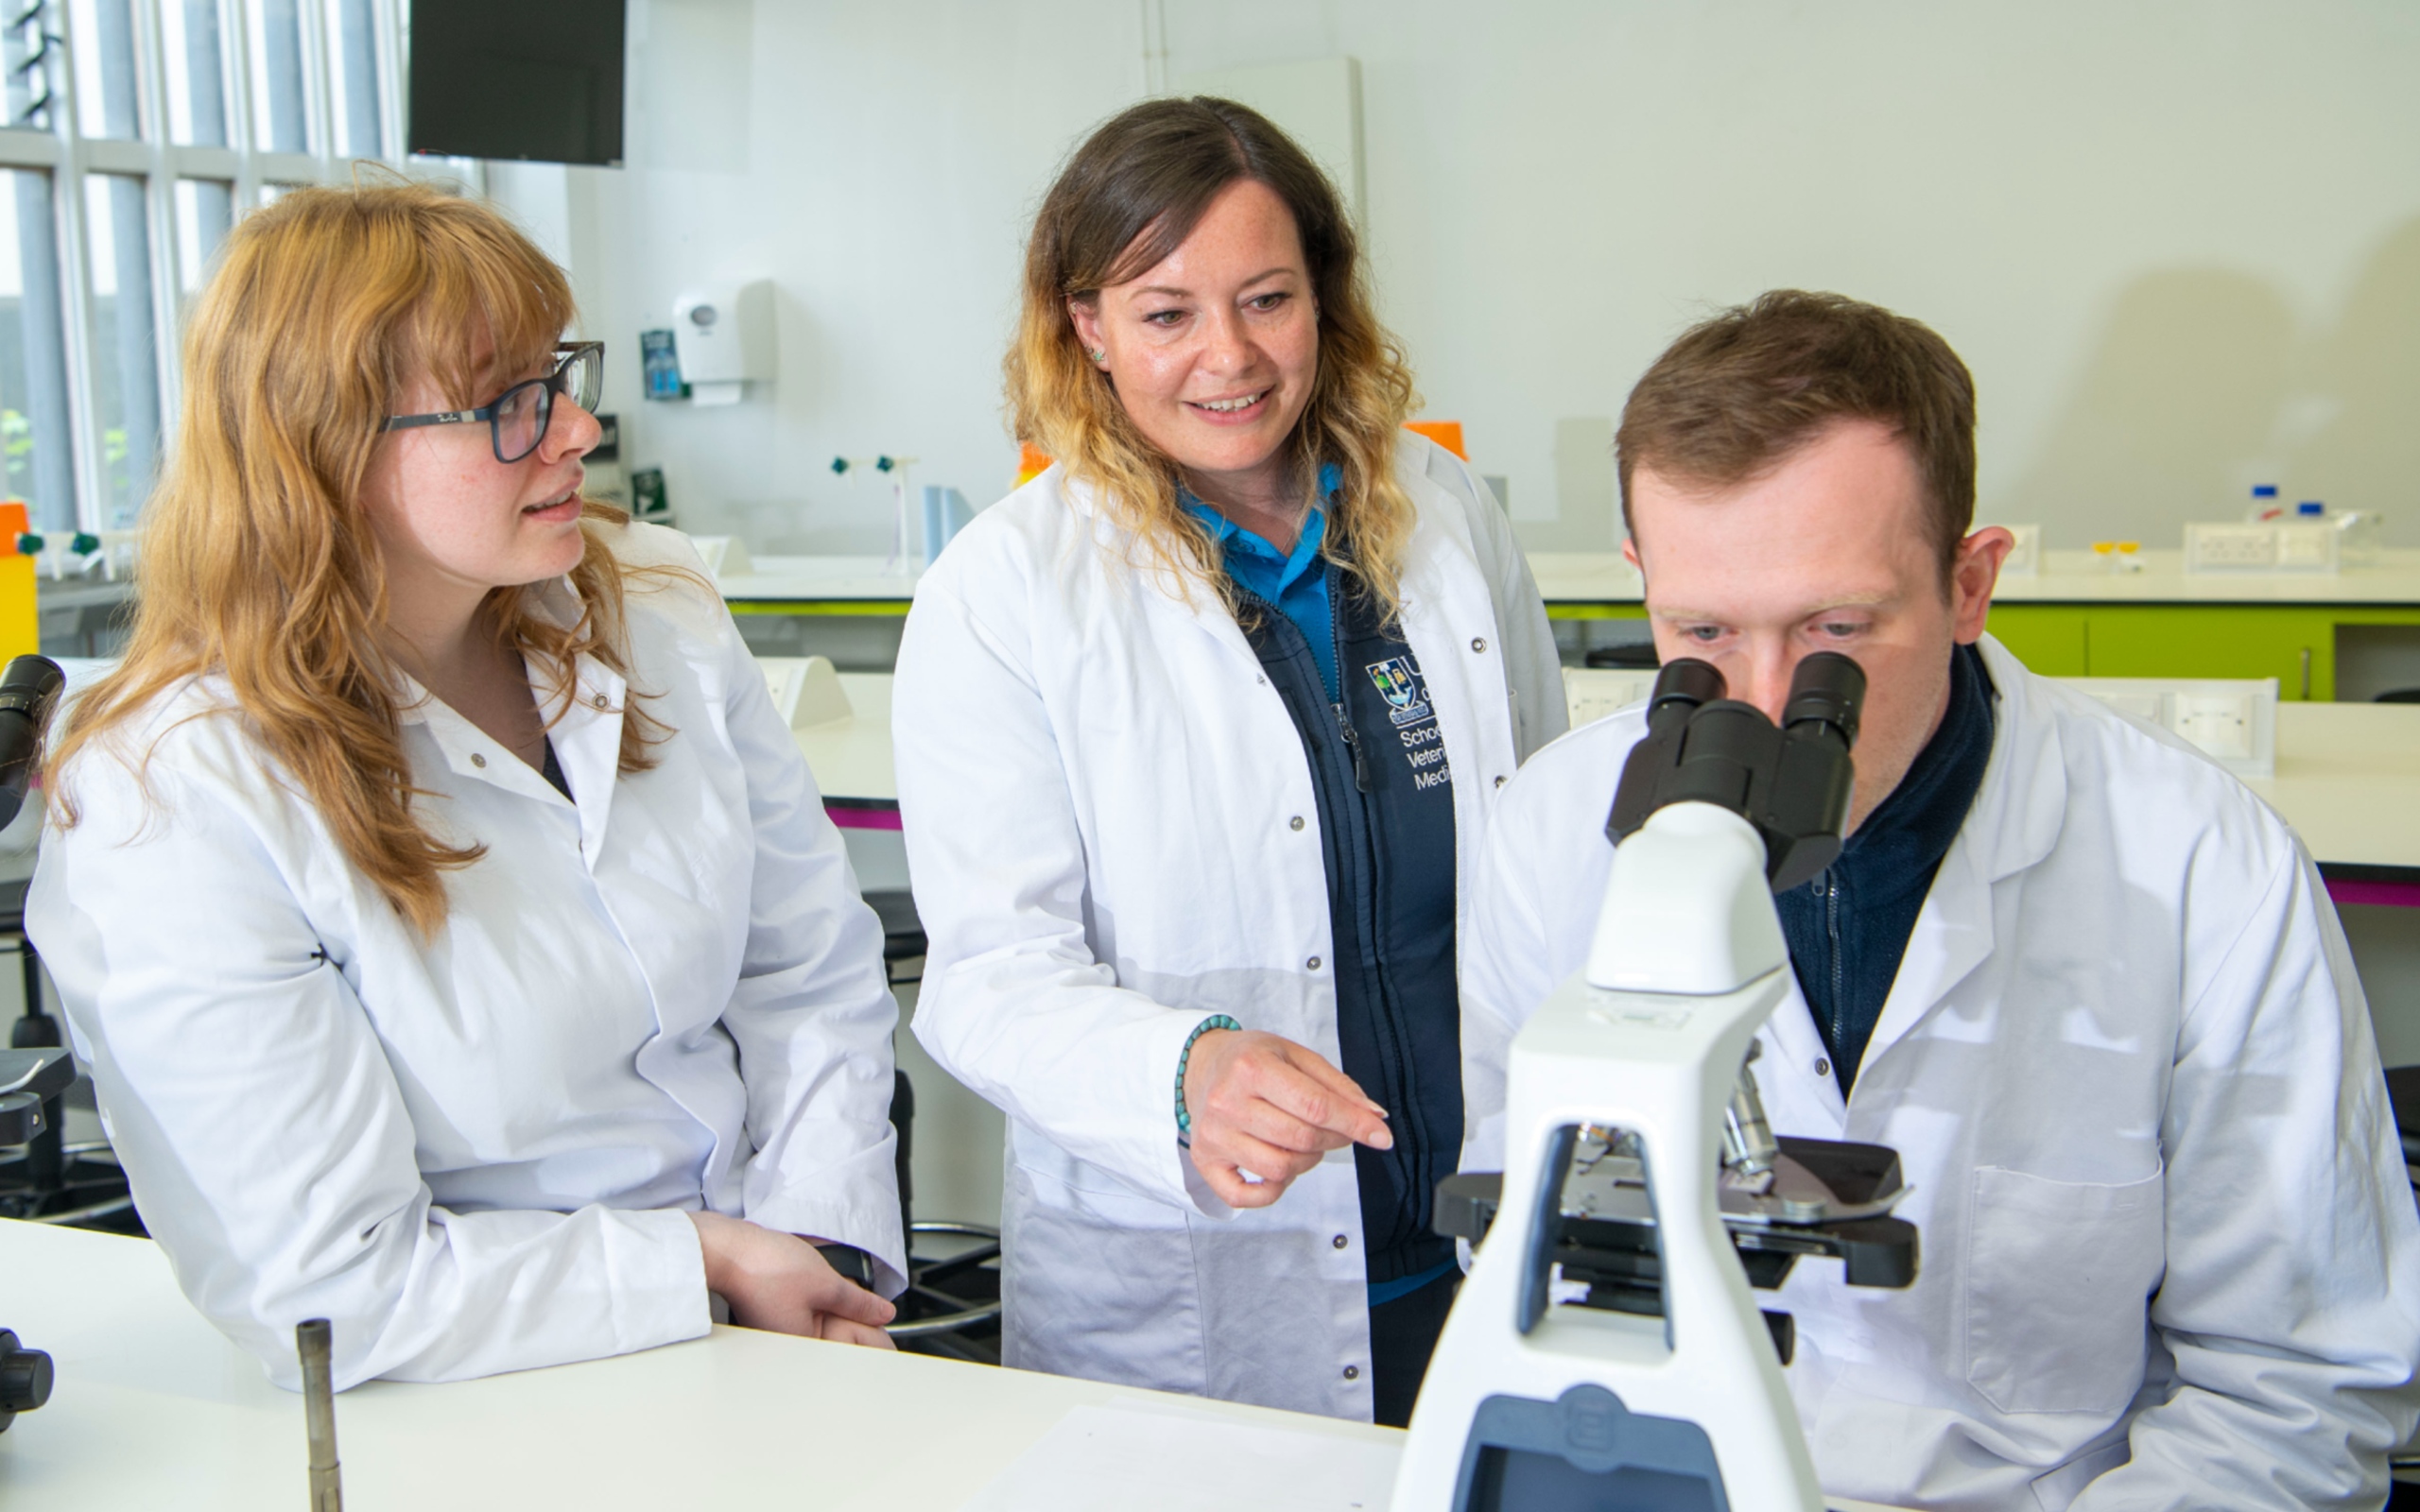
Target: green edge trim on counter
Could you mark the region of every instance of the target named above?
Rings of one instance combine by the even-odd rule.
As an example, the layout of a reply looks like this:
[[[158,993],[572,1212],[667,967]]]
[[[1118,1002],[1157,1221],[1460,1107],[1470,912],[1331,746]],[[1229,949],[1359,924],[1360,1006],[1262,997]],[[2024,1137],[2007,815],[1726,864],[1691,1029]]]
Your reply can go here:
[[[759,615],[897,617],[907,615],[911,606],[910,600],[812,600],[732,598],[725,601],[733,614]]]

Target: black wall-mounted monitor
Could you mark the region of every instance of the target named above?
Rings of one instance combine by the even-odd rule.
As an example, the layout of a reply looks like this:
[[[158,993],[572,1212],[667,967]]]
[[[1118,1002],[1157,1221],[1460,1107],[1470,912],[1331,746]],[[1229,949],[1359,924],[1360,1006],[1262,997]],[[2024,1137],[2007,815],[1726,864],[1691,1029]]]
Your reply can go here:
[[[626,0],[410,0],[408,150],[446,156],[618,166],[622,161]]]

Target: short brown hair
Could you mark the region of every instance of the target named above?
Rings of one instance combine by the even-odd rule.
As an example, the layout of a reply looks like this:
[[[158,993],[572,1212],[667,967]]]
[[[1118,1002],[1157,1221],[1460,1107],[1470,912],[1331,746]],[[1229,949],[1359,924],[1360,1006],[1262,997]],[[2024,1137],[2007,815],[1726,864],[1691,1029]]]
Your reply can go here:
[[[1626,404],[1615,443],[1626,528],[1631,525],[1631,482],[1641,465],[1687,483],[1719,487],[1744,482],[1772,468],[1833,421],[1864,419],[1891,426],[1908,444],[1926,490],[1945,578],[1972,523],[1975,500],[1975,389],[1969,369],[1937,332],[1883,308],[1835,294],[1776,289],[1693,326],[1668,349],[1635,386]]]

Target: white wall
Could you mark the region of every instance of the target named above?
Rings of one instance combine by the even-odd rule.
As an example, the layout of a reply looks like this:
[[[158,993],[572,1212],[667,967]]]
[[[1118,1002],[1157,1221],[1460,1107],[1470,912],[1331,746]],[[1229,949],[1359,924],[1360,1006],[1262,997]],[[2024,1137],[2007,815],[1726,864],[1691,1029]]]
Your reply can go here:
[[[2391,540],[2420,545],[2420,11],[2406,4],[2167,0],[2118,7],[2063,0],[1996,7],[1892,0],[1812,4],[1583,0],[1165,0],[1169,75],[1348,53],[1361,60],[1371,238],[1386,317],[1412,351],[1432,415],[1464,420],[1479,469],[1510,476],[1512,509],[1536,545],[1610,544],[1605,515],[1557,522],[1558,498],[1590,493],[1571,456],[1558,478],[1557,422],[1613,415],[1642,367],[1692,318],[1772,285],[1829,287],[1883,302],[1942,329],[1979,375],[1985,514],[2047,524],[2053,545],[2124,535],[2172,545],[2183,520],[2229,514],[2251,481],[2390,512]],[[1008,484],[1015,455],[999,419],[998,378],[1026,219],[1059,159],[1089,125],[1142,94],[1144,0],[633,0],[629,167],[515,171],[495,185],[566,247],[638,464],[661,461],[685,523],[805,549],[882,549],[889,506],[876,487],[825,472],[833,454],[918,454],[918,480],[957,484],[980,505]],[[719,412],[638,403],[635,338],[690,277],[768,275],[779,284],[783,377],[771,394]]]

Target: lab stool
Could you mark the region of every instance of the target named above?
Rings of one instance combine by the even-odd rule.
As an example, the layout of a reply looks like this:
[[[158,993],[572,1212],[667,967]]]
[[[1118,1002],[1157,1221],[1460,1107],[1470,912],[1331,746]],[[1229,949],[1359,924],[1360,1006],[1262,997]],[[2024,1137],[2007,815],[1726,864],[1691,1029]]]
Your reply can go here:
[[[908,1250],[908,1289],[897,1298],[898,1317],[888,1331],[905,1350],[978,1363],[998,1365],[1001,1236],[995,1228],[965,1222],[913,1219],[910,1165],[914,1107],[913,1086],[904,1070],[895,1073],[891,1121],[898,1138],[896,1169]],[[927,943],[911,895],[907,889],[875,889],[863,894],[885,928],[884,959],[888,978],[894,986],[919,982]]]
[[[904,889],[873,889],[863,893],[864,902],[875,912],[885,932],[883,957],[888,980],[895,986],[920,982],[926,940],[910,891]]]
[[[68,1143],[64,1140],[65,1105],[73,1088],[44,1105],[45,1128],[14,1158],[0,1161],[0,1216],[57,1226],[99,1228],[139,1235],[143,1232],[125,1177],[106,1141]],[[23,924],[27,879],[0,882],[0,945],[14,943],[20,954],[25,996],[25,1011],[10,1030],[10,1047],[17,1049],[56,1048],[63,1043],[60,1023],[43,1007],[42,965]]]
[[[887,1331],[903,1349],[975,1363],[999,1365],[1000,1274],[1000,1230],[974,1223],[913,1220],[910,1170],[914,1097],[908,1074],[895,1071],[891,1122],[898,1137],[896,1166],[908,1255],[908,1289],[895,1299],[899,1314]],[[932,1241],[960,1241],[942,1254]]]

